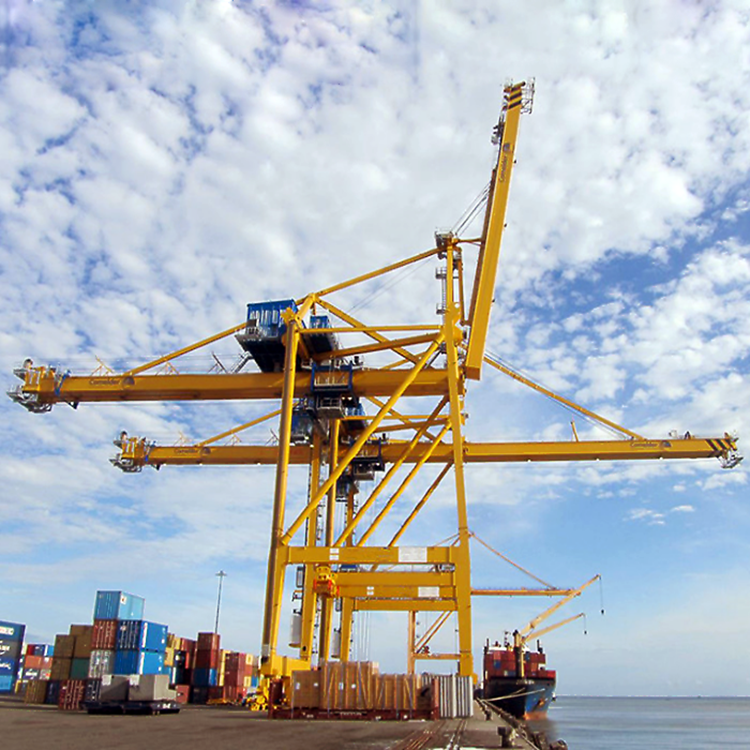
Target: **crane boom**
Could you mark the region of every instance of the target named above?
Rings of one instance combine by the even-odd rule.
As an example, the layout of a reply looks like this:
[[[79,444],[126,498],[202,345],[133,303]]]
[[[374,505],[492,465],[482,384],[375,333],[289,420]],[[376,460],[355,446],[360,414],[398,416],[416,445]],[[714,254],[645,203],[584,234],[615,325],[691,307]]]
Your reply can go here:
[[[464,369],[467,378],[476,380],[480,379],[494,294],[500,248],[504,227],[511,175],[515,159],[515,151],[520,115],[530,105],[534,87],[523,82],[507,86],[504,90],[504,102],[499,123],[496,128],[494,141],[499,143],[497,164],[493,173],[485,221],[485,226],[476,269],[469,316],[470,331]]]
[[[735,440],[727,435],[721,437],[694,437],[678,439],[593,441],[464,443],[464,462],[469,463],[506,463],[609,460],[640,460],[717,458],[723,461],[730,461],[737,448]],[[209,445],[205,442],[193,445],[158,446],[142,438],[133,437],[115,441],[121,451],[112,462],[125,471],[136,471],[145,466],[159,467],[163,465],[276,465],[279,455],[278,445]],[[397,461],[406,443],[399,440],[380,444],[377,449],[378,455],[387,465]],[[309,464],[312,454],[310,445],[292,445],[290,451],[289,463],[295,465]],[[427,463],[449,463],[452,459],[452,443],[440,443],[427,459]],[[418,443],[403,462],[411,464],[418,463],[433,446],[428,443]],[[373,447],[365,445],[361,455],[366,458],[371,455]]]
[[[116,374],[101,376],[85,376],[61,373],[55,368],[42,366],[31,369],[25,374],[23,383],[18,389],[7,392],[12,399],[33,412],[47,412],[57,403],[65,403],[75,406],[81,403],[134,401],[249,400],[277,400],[281,398],[284,378],[283,373],[249,372],[245,373],[169,374],[136,375]],[[353,394],[360,396],[389,396],[404,378],[404,370],[361,369],[352,373]],[[445,371],[440,369],[425,369],[419,373],[406,392],[405,396],[440,396],[448,393],[448,381]],[[293,386],[296,398],[309,392],[310,372],[297,372]]]

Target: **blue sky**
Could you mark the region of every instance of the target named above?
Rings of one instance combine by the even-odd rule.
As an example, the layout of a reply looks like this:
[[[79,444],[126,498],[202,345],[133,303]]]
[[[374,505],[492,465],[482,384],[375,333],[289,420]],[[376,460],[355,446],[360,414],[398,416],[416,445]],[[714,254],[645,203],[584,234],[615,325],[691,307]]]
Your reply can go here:
[[[505,80],[536,77],[534,113],[522,121],[489,342],[490,351],[543,384],[644,435],[746,433],[750,339],[750,264],[747,245],[750,150],[750,17],[742,2],[593,3],[429,2],[416,3],[60,2],[5,0],[0,53],[0,291],[4,315],[0,359],[9,387],[15,385],[11,370],[27,356],[87,374],[102,360],[114,368],[139,363],[240,322],[247,302],[298,296],[429,248],[435,230],[452,226],[487,182],[494,154],[489,142]],[[90,405],[33,416],[6,400],[0,403],[0,604],[0,617],[25,622],[32,638],[48,641],[72,622],[90,620],[96,589],[124,589],[147,597],[147,616],[186,636],[213,627],[217,570],[227,570],[221,615],[227,647],[258,651],[274,471],[256,468],[170,468],[128,477],[111,468],[112,438],[122,429],[166,443],[208,437],[261,413],[263,404]],[[576,623],[544,639],[563,694],[750,694],[748,491],[744,467],[726,473],[713,461],[470,467],[470,524],[489,544],[555,585],[570,586],[602,573],[603,589],[592,587],[568,611],[587,611],[587,636]],[[570,414],[497,373],[487,372],[467,397],[469,440],[568,439]],[[342,304],[373,322],[433,321],[439,291],[430,264],[376,296],[343,295]],[[397,616],[361,622],[356,653],[394,672],[403,668],[407,627]],[[481,600],[475,604],[475,644],[526,623],[542,602]],[[478,546],[474,559],[475,585],[523,585],[519,575]],[[452,499],[442,491],[413,541],[434,542],[452,533]],[[291,476],[294,492],[305,487],[304,472]],[[230,360],[236,353],[230,342],[216,353]],[[274,439],[267,425],[253,439]]]

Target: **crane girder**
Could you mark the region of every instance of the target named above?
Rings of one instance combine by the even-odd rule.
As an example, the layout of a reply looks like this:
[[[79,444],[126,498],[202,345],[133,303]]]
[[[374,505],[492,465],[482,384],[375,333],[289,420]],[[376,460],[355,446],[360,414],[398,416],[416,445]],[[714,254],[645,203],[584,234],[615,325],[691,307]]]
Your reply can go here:
[[[56,403],[66,403],[74,406],[87,402],[227,400],[278,400],[282,396],[284,377],[283,372],[273,373],[252,372],[244,373],[172,374],[85,376],[60,373],[57,369],[48,367],[35,367],[25,373],[24,382],[18,389],[9,392],[10,397],[33,412],[47,411]],[[382,370],[362,368],[353,372],[352,379],[352,393],[360,397],[388,397],[404,379],[407,369]],[[408,397],[441,396],[448,394],[448,378],[445,369],[424,368],[403,394]],[[294,391],[295,398],[309,394],[311,376],[309,370],[296,373]]]
[[[538,442],[489,442],[485,443],[465,442],[463,454],[465,463],[510,463],[568,461],[725,458],[737,451],[736,440],[726,435],[721,437],[695,437],[675,439]],[[137,438],[128,438],[113,463],[126,471],[136,471],[144,466],[179,465],[276,465],[279,457],[278,445],[194,445],[158,446]],[[385,463],[393,464],[402,455],[404,444],[401,440],[381,444],[378,449]],[[311,446],[303,444],[290,446],[289,464],[305,465],[310,463],[312,456]],[[437,446],[427,460],[429,464],[452,462],[452,443],[446,442]],[[432,443],[419,443],[407,456],[405,463],[416,463],[432,448]],[[373,449],[366,444],[361,455],[365,456]]]

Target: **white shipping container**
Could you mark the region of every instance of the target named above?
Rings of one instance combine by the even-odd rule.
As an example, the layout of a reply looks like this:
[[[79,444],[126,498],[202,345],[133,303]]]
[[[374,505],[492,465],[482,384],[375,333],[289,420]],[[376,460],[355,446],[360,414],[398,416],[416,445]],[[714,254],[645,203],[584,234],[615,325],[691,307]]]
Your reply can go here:
[[[114,670],[114,663],[115,651],[111,650],[92,650],[89,662],[88,678],[93,679],[98,679],[102,678],[106,675],[111,675]]]

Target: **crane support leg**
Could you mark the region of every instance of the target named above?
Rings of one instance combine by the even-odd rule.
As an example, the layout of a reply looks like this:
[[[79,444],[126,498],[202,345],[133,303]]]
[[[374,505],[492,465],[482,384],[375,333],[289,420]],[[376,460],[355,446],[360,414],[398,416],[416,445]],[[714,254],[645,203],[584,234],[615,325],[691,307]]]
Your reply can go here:
[[[269,555],[261,649],[261,667],[264,674],[270,673],[274,667],[277,644],[280,613],[282,601],[285,566],[281,559],[280,550],[284,528],[284,518],[287,489],[294,390],[296,370],[296,358],[299,337],[297,320],[293,318],[288,322],[287,333],[283,390],[279,436],[279,458],[277,466],[272,526]]]
[[[474,677],[472,649],[471,578],[468,519],[464,477],[462,424],[463,420],[463,404],[464,382],[461,377],[457,354],[459,341],[457,324],[459,320],[459,311],[453,295],[453,264],[454,256],[453,247],[449,246],[446,254],[447,262],[447,287],[446,310],[444,321],[450,400],[450,423],[452,434],[453,457],[458,521],[458,544],[455,571],[456,595],[456,605],[459,641],[459,675]]]
[[[353,622],[354,600],[350,597],[346,597],[342,599],[342,605],[340,627],[340,648],[339,657],[341,661],[348,661],[350,658],[352,629]]]
[[[315,624],[317,609],[317,596],[312,584],[315,573],[315,565],[306,563],[305,570],[301,629],[300,654],[301,659],[312,659]],[[309,485],[309,492],[312,496],[317,490],[320,484],[320,471],[322,451],[322,438],[316,430],[313,435],[311,467]],[[306,545],[311,548],[317,545],[317,515],[313,515],[307,522]]]
[[[328,661],[331,657],[331,639],[334,605],[334,599],[327,596],[322,599],[319,639],[319,661]],[[325,540],[327,548],[333,546],[334,535],[336,492],[336,483],[333,483],[329,489],[327,495]],[[333,420],[330,427],[329,454],[329,476],[333,474],[338,464],[338,455],[340,424],[339,420]]]

